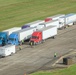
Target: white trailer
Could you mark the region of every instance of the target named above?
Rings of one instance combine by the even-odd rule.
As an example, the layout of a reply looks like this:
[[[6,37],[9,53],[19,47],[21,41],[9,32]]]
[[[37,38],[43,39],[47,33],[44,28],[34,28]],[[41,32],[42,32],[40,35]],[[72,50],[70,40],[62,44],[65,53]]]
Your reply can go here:
[[[75,21],[76,23],[76,14],[72,13],[71,14],[67,14],[66,16],[59,18],[59,24],[62,25],[73,25],[74,23]]]
[[[22,26],[22,29],[29,27],[35,27],[39,25],[40,23],[44,23],[44,20],[36,20],[38,21],[31,22],[26,24]]]
[[[56,15],[51,17],[53,21],[54,20],[58,20],[60,17],[64,17],[66,15],[64,14],[58,14]]]
[[[42,27],[46,27],[42,24],[40,24],[35,28],[38,30],[44,28]]]
[[[57,26],[57,28],[61,27],[59,25],[59,21],[57,20],[52,20],[54,21],[49,21],[44,23],[38,24],[45,27],[52,26]],[[43,27],[42,26],[42,28],[43,28]]]
[[[11,55],[15,53],[16,52],[15,45],[5,45],[7,46],[0,47],[0,56],[3,57]]]
[[[46,18],[45,21],[46,22],[53,20],[57,20],[61,17],[65,16],[65,14],[56,14],[58,15],[51,16]]]
[[[53,36],[57,35],[57,27],[55,26],[48,26],[50,27],[46,27],[41,30],[42,34],[42,39],[44,40],[50,37],[55,37]]]
[[[13,32],[20,30],[21,30],[21,27],[15,27],[2,31],[5,32],[6,32],[8,36]]]
[[[24,40],[26,40],[30,38],[32,33],[37,30],[36,29],[35,27],[29,27],[31,28],[27,28],[16,32],[14,33],[18,33],[18,34],[19,39],[18,37],[19,41]]]

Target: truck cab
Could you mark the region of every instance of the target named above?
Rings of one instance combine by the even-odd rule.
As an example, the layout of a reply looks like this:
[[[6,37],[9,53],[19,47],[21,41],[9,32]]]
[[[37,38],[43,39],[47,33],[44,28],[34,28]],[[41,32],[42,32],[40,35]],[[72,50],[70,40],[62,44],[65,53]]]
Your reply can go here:
[[[19,44],[18,39],[18,35],[16,33],[12,33],[11,35],[10,33],[8,40],[8,44],[17,45]]]
[[[41,32],[37,32],[37,31],[33,33],[31,39],[30,37],[30,42],[33,42],[34,45],[40,43],[42,40],[42,33]]]
[[[7,34],[6,32],[5,32],[0,32],[0,46],[3,46],[7,44],[7,39],[8,41]]]

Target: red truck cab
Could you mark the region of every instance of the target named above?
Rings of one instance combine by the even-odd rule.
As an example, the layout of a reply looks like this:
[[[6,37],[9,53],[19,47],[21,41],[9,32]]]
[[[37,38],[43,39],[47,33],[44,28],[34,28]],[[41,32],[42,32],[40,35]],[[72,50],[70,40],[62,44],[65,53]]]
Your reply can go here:
[[[32,43],[36,44],[42,41],[42,32],[38,31],[37,31],[33,33],[31,39],[30,37],[30,42],[34,42]]]

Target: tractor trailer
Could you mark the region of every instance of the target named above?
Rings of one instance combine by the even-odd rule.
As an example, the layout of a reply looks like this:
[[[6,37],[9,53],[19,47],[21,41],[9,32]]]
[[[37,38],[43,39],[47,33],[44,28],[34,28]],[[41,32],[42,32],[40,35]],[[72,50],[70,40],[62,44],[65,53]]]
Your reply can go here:
[[[51,26],[57,26],[57,28],[60,28],[59,21],[57,20],[52,20],[54,21],[50,21],[43,23],[40,24],[36,27],[38,28],[42,27],[40,28]]]
[[[47,26],[49,27],[45,27],[37,31],[33,32],[32,37],[30,39],[30,44],[32,41],[33,45],[40,43],[49,38],[52,37],[54,38],[56,34],[57,36],[57,27],[55,26]]]
[[[0,46],[2,46],[6,45],[8,40],[8,36],[13,32],[16,31],[21,30],[21,27],[14,27],[9,29],[8,29],[1,32],[0,33]]]
[[[36,31],[36,28],[34,27],[31,27],[27,28],[14,32],[11,34],[9,36],[8,44],[18,45],[22,43],[23,39],[24,40],[30,39],[31,36],[34,31]]]
[[[67,25],[74,25],[74,24],[76,21],[76,14],[72,13],[68,14],[66,16],[62,17],[59,18],[59,24],[62,25],[66,26]]]
[[[44,23],[44,20],[36,20],[38,21],[31,22],[26,24],[22,26],[22,29],[29,27],[35,27],[39,25],[40,23]]]
[[[54,20],[57,20],[61,17],[65,16],[65,14],[56,14],[58,15],[51,16],[46,18],[45,21],[46,22]]]

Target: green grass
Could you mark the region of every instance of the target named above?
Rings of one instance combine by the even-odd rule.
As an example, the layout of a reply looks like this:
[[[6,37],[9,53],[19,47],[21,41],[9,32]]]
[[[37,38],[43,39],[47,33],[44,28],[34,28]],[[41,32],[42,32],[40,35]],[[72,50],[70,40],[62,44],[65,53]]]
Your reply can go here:
[[[74,65],[68,68],[56,71],[49,72],[51,71],[47,72],[49,71],[43,72],[39,72],[31,74],[32,75],[76,75],[76,65]]]
[[[40,19],[44,19],[49,16],[57,14],[62,14],[60,13],[64,14],[71,13],[76,13],[76,0],[0,0],[0,31],[4,29],[10,28],[16,26],[21,26],[26,23],[34,21]]]

